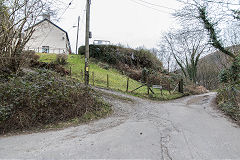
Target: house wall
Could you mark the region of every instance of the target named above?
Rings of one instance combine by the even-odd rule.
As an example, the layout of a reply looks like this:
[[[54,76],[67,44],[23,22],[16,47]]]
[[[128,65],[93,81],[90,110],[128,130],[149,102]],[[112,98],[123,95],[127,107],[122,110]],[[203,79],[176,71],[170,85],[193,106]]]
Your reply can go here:
[[[43,21],[43,22],[34,27],[34,31],[35,30],[31,38],[28,42],[25,47],[25,49],[30,50],[34,50],[41,53],[43,52],[43,46],[46,50],[46,48],[49,48],[48,53],[64,54],[62,53],[68,54],[70,53],[70,49],[69,43],[67,38],[67,34],[57,27],[47,21]]]

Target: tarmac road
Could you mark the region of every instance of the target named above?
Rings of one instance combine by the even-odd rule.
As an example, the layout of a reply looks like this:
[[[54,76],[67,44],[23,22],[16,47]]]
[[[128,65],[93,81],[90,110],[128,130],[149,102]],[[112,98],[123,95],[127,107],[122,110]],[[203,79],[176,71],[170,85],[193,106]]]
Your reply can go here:
[[[24,135],[19,135],[7,137],[0,137],[0,159],[54,159],[58,160],[63,159],[161,159],[165,160],[220,159],[240,159],[240,128],[229,120],[219,111],[215,107],[214,100],[217,94],[213,93],[206,93],[208,94],[187,97],[173,101],[167,102],[157,102],[131,97],[134,102],[111,98],[104,98],[114,104],[114,114],[107,118],[92,122],[88,124],[72,127],[57,131],[50,131],[43,133],[36,133]],[[109,91],[105,91],[113,94],[124,95]]]

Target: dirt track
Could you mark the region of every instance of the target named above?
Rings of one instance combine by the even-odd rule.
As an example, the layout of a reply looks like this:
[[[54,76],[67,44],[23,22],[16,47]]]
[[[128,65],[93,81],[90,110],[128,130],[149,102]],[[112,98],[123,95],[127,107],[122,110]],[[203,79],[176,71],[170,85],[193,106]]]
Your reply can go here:
[[[0,137],[0,159],[96,159],[165,159],[173,160],[210,159],[240,159],[240,128],[230,121],[219,111],[214,106],[215,92],[197,96],[192,96],[169,102],[155,102],[132,97],[133,101],[125,101],[118,99],[107,98],[110,102],[114,104],[114,114],[107,118],[84,125],[73,127],[58,131],[51,131],[44,133],[38,133],[8,137]],[[119,93],[108,91],[110,93],[125,96]]]

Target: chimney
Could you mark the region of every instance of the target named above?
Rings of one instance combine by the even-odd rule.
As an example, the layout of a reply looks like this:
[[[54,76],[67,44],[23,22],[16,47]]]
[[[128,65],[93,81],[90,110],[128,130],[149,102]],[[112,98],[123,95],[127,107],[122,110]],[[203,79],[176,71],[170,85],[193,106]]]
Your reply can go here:
[[[50,14],[49,13],[46,13],[42,14],[43,21],[45,19],[46,19],[50,21]]]

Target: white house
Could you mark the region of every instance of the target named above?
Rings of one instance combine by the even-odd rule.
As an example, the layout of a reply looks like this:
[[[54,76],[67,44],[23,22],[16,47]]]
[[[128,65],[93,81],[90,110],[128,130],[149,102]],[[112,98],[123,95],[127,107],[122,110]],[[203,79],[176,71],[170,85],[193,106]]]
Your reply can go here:
[[[25,47],[26,50],[33,50],[39,53],[47,53],[66,54],[71,54],[71,49],[68,33],[58,26],[52,22],[47,18],[46,18],[41,21],[33,26],[34,27],[34,31],[32,36],[30,40],[28,42]]]

